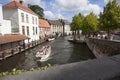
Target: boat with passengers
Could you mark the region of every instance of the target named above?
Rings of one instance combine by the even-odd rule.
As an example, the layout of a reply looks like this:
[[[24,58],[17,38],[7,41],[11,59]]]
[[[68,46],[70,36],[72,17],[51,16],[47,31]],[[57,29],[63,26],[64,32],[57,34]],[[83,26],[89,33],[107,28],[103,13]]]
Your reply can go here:
[[[37,51],[35,56],[37,56],[35,57],[41,60],[39,61],[46,61],[50,55],[51,53],[51,46],[49,45],[45,45],[47,46],[44,46]]]

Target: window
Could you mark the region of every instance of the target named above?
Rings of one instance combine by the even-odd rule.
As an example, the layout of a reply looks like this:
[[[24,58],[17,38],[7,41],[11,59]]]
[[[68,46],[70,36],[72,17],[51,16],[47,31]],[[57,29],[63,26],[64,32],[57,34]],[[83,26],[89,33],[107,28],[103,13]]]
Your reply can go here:
[[[36,26],[36,35],[38,33],[37,28]]]
[[[37,17],[36,19],[36,25],[37,23]]]
[[[25,36],[25,28],[26,27],[22,26],[22,32]]]
[[[24,13],[21,13],[21,19],[23,23],[24,21]]]
[[[33,35],[35,35],[35,30],[33,26]]]
[[[26,22],[29,23],[29,19],[27,14],[26,17]]]
[[[34,25],[34,17],[32,17],[32,22]]]
[[[27,35],[29,35],[29,27],[27,25]]]

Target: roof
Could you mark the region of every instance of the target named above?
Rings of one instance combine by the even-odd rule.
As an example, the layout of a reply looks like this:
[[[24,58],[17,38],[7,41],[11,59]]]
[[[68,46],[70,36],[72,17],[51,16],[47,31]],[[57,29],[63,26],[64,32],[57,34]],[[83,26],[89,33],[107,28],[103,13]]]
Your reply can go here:
[[[0,44],[3,44],[12,42],[24,40],[29,38],[28,37],[24,35],[18,34],[12,34],[14,35],[10,34],[12,35],[8,34],[10,35],[1,35],[0,38]]]
[[[70,22],[66,20],[64,20],[64,21],[66,25],[70,25]]]
[[[49,20],[49,23],[52,25],[61,25],[62,27],[62,23],[58,20]]]
[[[66,20],[62,20],[61,22],[61,19],[57,19],[59,20],[49,20],[49,23],[52,25],[62,25],[62,21],[66,24],[64,25],[69,25],[71,23]]]
[[[16,7],[20,8],[33,14],[37,14],[29,8],[20,3],[16,1],[13,1],[3,6],[3,8],[7,8]]]
[[[47,20],[39,19],[39,27],[48,28],[50,28],[50,26]]]

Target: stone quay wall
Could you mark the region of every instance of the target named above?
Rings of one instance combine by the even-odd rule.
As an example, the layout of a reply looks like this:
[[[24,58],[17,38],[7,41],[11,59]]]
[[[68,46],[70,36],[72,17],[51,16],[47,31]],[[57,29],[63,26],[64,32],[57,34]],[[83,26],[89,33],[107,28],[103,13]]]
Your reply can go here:
[[[120,42],[118,41],[114,41],[102,39],[88,38],[86,39],[86,43],[90,49],[97,58],[108,56],[117,55],[115,54],[120,54]]]

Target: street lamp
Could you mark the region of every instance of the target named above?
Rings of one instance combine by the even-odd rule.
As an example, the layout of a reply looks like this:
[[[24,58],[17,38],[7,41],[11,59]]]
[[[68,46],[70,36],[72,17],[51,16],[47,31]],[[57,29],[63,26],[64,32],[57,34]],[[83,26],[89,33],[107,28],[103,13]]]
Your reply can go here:
[[[65,26],[64,28],[65,24],[64,20],[61,19],[61,21],[63,28],[63,37],[65,34]]]

